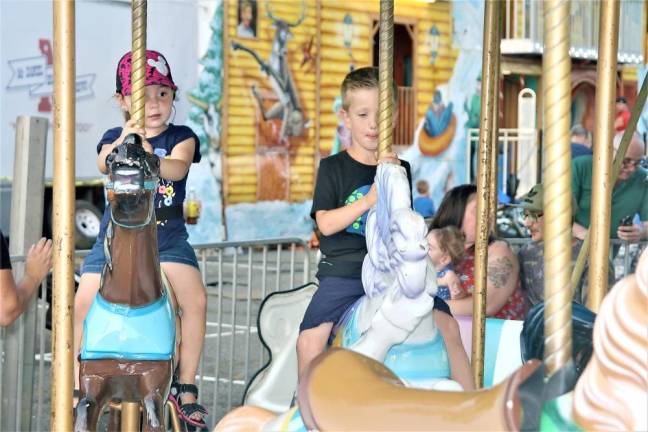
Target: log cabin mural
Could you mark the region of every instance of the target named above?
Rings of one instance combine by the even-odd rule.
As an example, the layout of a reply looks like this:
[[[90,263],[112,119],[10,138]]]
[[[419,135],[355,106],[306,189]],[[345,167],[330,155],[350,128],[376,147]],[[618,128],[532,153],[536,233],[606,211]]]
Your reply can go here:
[[[224,48],[226,67],[222,146],[223,156],[223,188],[225,205],[271,200],[302,201],[312,197],[317,163],[320,157],[330,154],[338,132],[338,117],[334,109],[343,77],[354,67],[377,64],[377,46],[379,3],[375,2],[315,1],[258,1],[257,38],[237,37],[237,8],[234,2],[225,2],[227,37],[230,47]],[[451,4],[443,1],[432,3],[411,0],[395,2],[397,56],[394,60],[394,75],[398,85],[400,118],[396,132],[396,143],[401,149],[411,145],[416,123],[424,116],[436,87],[450,78],[457,53],[452,48],[452,27]]]
[[[306,235],[312,227],[309,212],[319,159],[347,148],[349,136],[340,119],[340,83],[352,68],[378,64],[378,1],[308,0],[222,0],[212,23],[213,36],[203,62],[205,67],[199,84],[188,96],[193,105],[190,125],[199,130],[204,154],[209,153],[213,176],[217,181],[223,224],[251,231],[233,234],[238,228],[229,229],[229,239]],[[427,180],[432,200],[438,204],[449,187],[471,181],[475,171],[470,169],[470,137],[479,120],[483,25],[483,2],[479,0],[459,1],[395,0],[394,78],[398,89],[398,120],[394,136],[394,149],[412,165],[413,180]],[[536,109],[529,111],[536,129],[541,127],[540,109],[542,102],[541,51],[542,33],[537,33],[541,2],[531,2],[534,14],[520,14],[525,2],[506,0],[509,5],[503,31],[500,97],[500,127],[514,130],[530,120],[519,118],[518,97],[523,90],[534,90]],[[587,125],[591,122],[591,103],[595,90],[590,77],[597,64],[590,47],[598,42],[581,38],[573,51],[574,116]],[[643,63],[642,40],[633,41],[625,32],[620,37],[620,63],[630,64]],[[645,28],[645,5],[629,0],[621,5],[627,28]],[[573,0],[572,5],[580,30],[597,11],[587,6],[587,1]],[[627,66],[620,70],[619,91],[633,101],[632,88],[636,88],[636,73],[627,73]],[[508,155],[500,155],[500,168],[514,173],[522,167],[513,149]],[[541,151],[538,146],[526,163],[540,166]],[[243,24],[254,31],[240,31]],[[257,218],[267,218],[269,223],[259,222]],[[251,226],[241,221],[256,220]]]

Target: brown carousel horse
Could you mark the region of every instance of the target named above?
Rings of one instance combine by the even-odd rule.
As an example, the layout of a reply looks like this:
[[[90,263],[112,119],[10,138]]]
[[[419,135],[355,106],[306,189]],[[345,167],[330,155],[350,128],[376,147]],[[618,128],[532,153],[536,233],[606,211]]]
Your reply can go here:
[[[75,431],[95,430],[101,413],[111,401],[134,402],[141,404],[143,415],[143,431],[164,431],[164,404],[168,394],[174,368],[174,356],[176,345],[176,319],[170,291],[165,288],[159,262],[156,234],[156,221],[154,209],[154,194],[157,187],[160,166],[158,156],[144,152],[139,136],[131,134],[106,159],[110,180],[106,186],[111,213],[104,246],[107,261],[102,272],[100,289],[86,317],[80,356],[80,397],[76,410]]]

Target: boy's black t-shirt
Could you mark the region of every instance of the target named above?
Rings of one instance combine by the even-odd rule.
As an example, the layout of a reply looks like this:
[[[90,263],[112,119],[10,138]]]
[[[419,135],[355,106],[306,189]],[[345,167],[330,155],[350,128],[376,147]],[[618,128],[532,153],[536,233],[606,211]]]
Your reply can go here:
[[[366,194],[374,182],[377,166],[363,164],[353,159],[347,152],[344,151],[321,160],[316,182],[311,215],[314,220],[316,212],[320,210],[333,210],[352,203]],[[361,278],[362,263],[367,251],[364,229],[367,213],[365,213],[344,230],[329,236],[322,235],[320,239],[320,247],[323,257],[319,264],[317,277],[330,276]],[[409,163],[401,160],[401,165],[405,168],[410,186],[410,201],[411,199],[411,172]]]
[[[7,269],[11,270],[12,269],[9,252],[7,244],[1,230],[0,232],[0,269]]]

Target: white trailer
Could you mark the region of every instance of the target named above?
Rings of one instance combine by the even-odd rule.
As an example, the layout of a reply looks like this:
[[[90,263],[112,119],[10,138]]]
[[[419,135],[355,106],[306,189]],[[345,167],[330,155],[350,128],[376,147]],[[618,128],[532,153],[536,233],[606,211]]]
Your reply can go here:
[[[94,1],[76,1],[76,204],[77,248],[86,248],[91,246],[98,232],[100,217],[104,207],[103,179],[96,165],[96,145],[105,130],[123,124],[123,119],[114,98],[116,64],[123,53],[131,48],[131,2],[126,0],[112,0]],[[0,129],[0,227],[5,233],[9,232],[10,200],[15,141],[15,122],[18,115],[39,116],[52,120],[52,96],[53,92],[52,69],[53,42],[52,37],[52,0],[0,0],[0,119],[2,123]],[[188,105],[184,94],[192,88],[197,78],[199,20],[205,21],[204,3],[190,0],[159,0],[148,3],[148,47],[163,52],[172,67],[173,78],[179,89],[172,122],[178,124],[185,122]],[[53,170],[53,146],[51,132],[47,142],[45,210],[44,233],[50,234],[51,208],[51,181]]]

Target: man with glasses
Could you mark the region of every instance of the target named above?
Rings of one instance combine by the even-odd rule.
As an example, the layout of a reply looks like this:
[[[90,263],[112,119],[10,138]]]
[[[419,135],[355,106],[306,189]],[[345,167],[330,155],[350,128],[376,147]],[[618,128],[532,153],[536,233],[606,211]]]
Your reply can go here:
[[[527,297],[530,307],[544,300],[544,256],[543,231],[544,227],[543,208],[543,184],[536,184],[529,192],[520,199],[519,203],[511,205],[523,208],[524,223],[529,231],[532,241],[522,246],[518,252],[518,258],[520,265],[520,279],[523,291]],[[586,300],[587,280],[588,272],[586,267],[582,277],[574,292],[573,301],[583,304]],[[576,238],[572,238],[572,264],[576,261],[583,242]],[[610,262],[609,281],[610,287],[614,282],[614,271]],[[572,210],[576,211],[576,204],[572,202]]]
[[[639,135],[634,133],[625,155],[618,178],[612,189],[610,231],[610,237],[624,240],[630,243],[636,243],[641,240],[648,238],[648,184],[647,180],[648,172],[640,164],[645,154],[645,149],[643,141]],[[572,230],[575,237],[584,239],[590,224],[590,218],[592,195],[592,156],[582,156],[572,161],[572,192],[578,206]],[[615,152],[618,150],[622,136],[622,132],[615,136],[613,141]],[[627,223],[639,214],[640,224]]]

